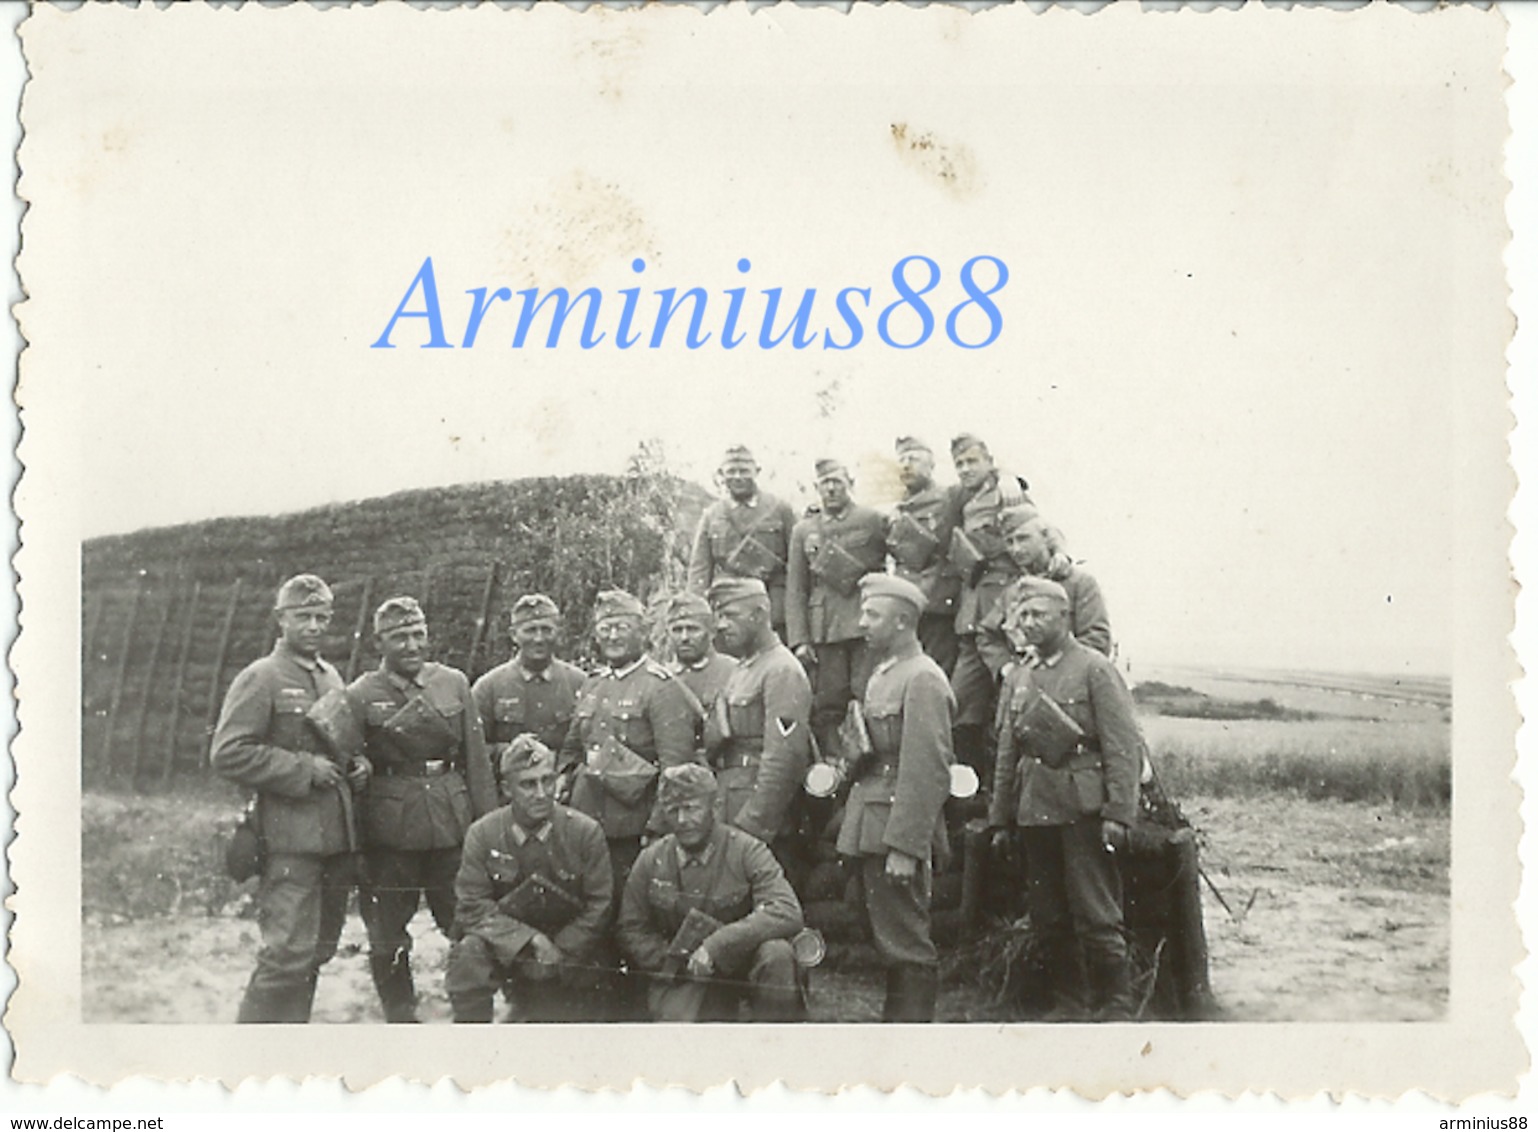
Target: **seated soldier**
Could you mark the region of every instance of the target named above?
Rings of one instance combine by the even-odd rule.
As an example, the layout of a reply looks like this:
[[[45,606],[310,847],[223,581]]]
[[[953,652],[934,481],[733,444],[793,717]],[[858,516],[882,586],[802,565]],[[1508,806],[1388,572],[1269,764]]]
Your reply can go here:
[[[706,767],[688,764],[668,768],[661,775],[660,806],[668,833],[642,851],[625,886],[618,925],[619,944],[637,967],[649,976],[648,1007],[654,1021],[735,1021],[741,998],[749,998],[753,1021],[803,1021],[805,1010],[791,940],[803,927],[801,907],[778,862],[759,839],[715,820],[716,779]]]
[[[554,752],[529,734],[510,742],[501,759],[501,780],[509,803],[474,823],[467,834],[455,886],[457,939],[450,954],[445,982],[456,1022],[492,1022],[494,992],[501,985],[521,1020],[559,1021],[580,1019],[594,978],[601,935],[613,897],[611,863],[602,829],[594,819],[555,802],[556,774]]]

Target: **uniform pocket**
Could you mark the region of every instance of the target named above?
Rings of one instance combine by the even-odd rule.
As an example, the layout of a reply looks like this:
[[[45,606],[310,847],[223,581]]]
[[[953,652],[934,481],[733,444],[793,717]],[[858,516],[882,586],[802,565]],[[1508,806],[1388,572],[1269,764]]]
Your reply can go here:
[[[519,881],[521,872],[517,858],[510,854],[492,848],[488,852],[487,873],[499,893],[511,890]]]
[[[1103,772],[1097,768],[1082,768],[1070,772],[1073,796],[1080,814],[1088,816],[1100,813],[1106,801],[1106,795]]]

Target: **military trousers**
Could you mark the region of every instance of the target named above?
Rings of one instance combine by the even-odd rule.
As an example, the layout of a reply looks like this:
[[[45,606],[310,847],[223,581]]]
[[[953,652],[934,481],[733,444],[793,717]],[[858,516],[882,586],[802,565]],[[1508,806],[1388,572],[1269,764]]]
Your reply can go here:
[[[1028,900],[1032,925],[1049,957],[1067,952],[1063,969],[1070,972],[1082,965],[1088,969],[1102,997],[1113,987],[1124,989],[1129,976],[1128,955],[1123,928],[1122,884],[1116,856],[1106,851],[1102,842],[1100,817],[1094,815],[1066,825],[1021,827],[1021,843],[1025,854]]]
[[[492,1022],[495,992],[501,988],[512,1006],[512,1016],[520,1021],[592,1021],[593,990],[607,973],[597,971],[594,956],[566,953],[564,965],[548,966],[534,962],[532,948],[526,946],[513,963],[500,962],[490,941],[472,931],[456,942],[451,949],[444,982],[457,1022]]]
[[[408,926],[424,895],[436,925],[447,935],[451,933],[455,903],[454,883],[461,857],[461,847],[455,846],[441,849],[419,850],[372,849],[366,853],[367,870],[365,883],[360,884],[360,903],[372,955],[399,960],[410,954],[411,942]]]
[[[906,882],[897,882],[885,874],[885,855],[865,855],[860,858],[862,898],[871,931],[873,944],[883,963],[890,967],[902,965],[930,966],[938,962],[938,953],[931,936],[932,866],[926,861],[921,861],[913,878]]]
[[[975,634],[965,634],[958,637],[956,662],[950,676],[951,687],[957,703],[953,724],[956,728],[967,727],[989,728],[992,724],[997,696],[998,682],[978,651]]]
[[[262,944],[238,1014],[241,1022],[308,1022],[317,973],[335,954],[345,916],[348,897],[355,881],[355,859],[352,853],[318,854],[269,853],[256,897]]]
[[[955,629],[955,617],[953,612],[925,613],[920,618],[917,631],[921,645],[927,655],[936,662],[947,676],[951,675],[955,668],[958,658],[959,641]]]
[[[753,1022],[794,1022],[804,1019],[804,1000],[791,944],[786,940],[772,940],[761,943],[748,960],[739,966],[717,970],[715,976],[699,979],[682,974],[674,978],[653,976],[648,987],[647,1004],[651,1019],[664,1022],[737,1021],[740,1001],[747,998]]]
[[[871,668],[865,643],[862,639],[813,644],[817,661],[810,673],[813,695],[811,720],[814,734],[823,751],[830,754],[836,750],[838,729],[846,714],[849,702],[862,698]]]

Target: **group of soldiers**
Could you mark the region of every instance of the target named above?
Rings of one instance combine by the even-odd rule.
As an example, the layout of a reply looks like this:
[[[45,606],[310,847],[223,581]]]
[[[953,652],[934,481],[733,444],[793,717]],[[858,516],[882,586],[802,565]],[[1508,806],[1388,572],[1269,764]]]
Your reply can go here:
[[[423,898],[451,945],[445,982],[455,1021],[492,1021],[499,990],[517,1019],[803,1020],[820,941],[804,928],[800,897],[813,857],[809,796],[834,794],[843,806],[836,847],[858,877],[859,905],[887,974],[884,1020],[932,1021],[940,980],[929,912],[935,872],[950,854],[944,814],[960,761],[988,786],[988,819],[999,855],[1022,851],[1032,927],[1053,987],[1053,1020],[1122,1020],[1134,1014],[1117,861],[1136,813],[1143,746],[1129,695],[1110,658],[1110,628],[1098,587],[1031,503],[1025,482],[998,469],[982,440],[966,434],[950,445],[958,484],[937,486],[933,450],[910,436],[895,445],[906,497],[887,515],[853,501],[851,471],[835,459],[816,462],[818,505],[801,518],[757,485],[759,468],[747,448],[729,448],[718,471],[724,497],[704,511],[693,546],[686,589],[659,605],[672,658],[654,659],[647,606],[623,590],[599,593],[592,615],[598,669],[590,675],[557,656],[562,612],[544,594],[521,595],[509,610],[515,655],[471,684],[459,670],[430,661],[427,617],[413,597],[391,597],[373,615],[380,666],[347,685],[319,652],[333,610],[330,588],[313,574],[291,578],[277,591],[277,645],[231,684],[212,745],[214,769],[253,791],[264,852],[258,896],[262,945],[239,1011],[240,1021],[307,1022],[319,971],[334,954],[353,887],[368,934],[370,968],[387,1021],[417,1020],[409,924]]]

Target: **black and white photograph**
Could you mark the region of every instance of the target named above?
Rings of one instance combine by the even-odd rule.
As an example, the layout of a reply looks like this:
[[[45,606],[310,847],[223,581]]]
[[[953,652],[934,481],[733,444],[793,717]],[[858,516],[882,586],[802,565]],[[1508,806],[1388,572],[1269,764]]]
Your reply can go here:
[[[1073,1086],[1087,1096],[1155,1087],[1453,1097],[1513,1085],[1527,1060],[1517,1029],[1517,808],[1508,435],[1504,20],[1481,7],[1170,11],[911,6],[263,7],[37,7],[20,31],[31,74],[22,109],[20,600],[12,1032],[21,1079],[339,1074],[354,1088],[388,1077],[591,1087],[632,1082]]]

